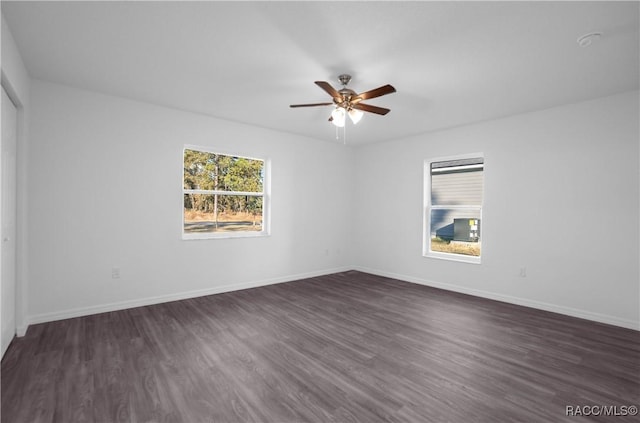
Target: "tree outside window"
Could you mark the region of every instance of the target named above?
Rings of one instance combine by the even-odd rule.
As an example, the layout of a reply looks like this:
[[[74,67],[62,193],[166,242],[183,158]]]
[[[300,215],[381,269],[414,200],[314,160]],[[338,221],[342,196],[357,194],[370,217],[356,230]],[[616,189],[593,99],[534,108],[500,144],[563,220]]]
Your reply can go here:
[[[185,148],[183,159],[183,237],[188,238],[228,237],[266,234],[265,215],[265,186],[266,160],[217,153],[191,148]]]

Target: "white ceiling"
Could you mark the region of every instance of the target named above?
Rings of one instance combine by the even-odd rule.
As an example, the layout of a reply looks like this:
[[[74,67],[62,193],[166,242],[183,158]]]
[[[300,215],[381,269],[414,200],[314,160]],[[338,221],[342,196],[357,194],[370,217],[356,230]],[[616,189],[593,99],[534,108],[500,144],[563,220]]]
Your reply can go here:
[[[338,74],[352,73],[351,88],[360,93],[390,82],[398,92],[366,102],[393,110],[385,117],[367,113],[357,126],[347,125],[348,143],[357,144],[381,141],[639,89],[639,2],[183,2],[1,2],[2,10],[31,77],[335,142],[336,128],[327,121],[331,107],[291,109],[288,104],[331,101],[328,95],[312,82],[324,79],[339,89]],[[581,35],[597,30],[603,37],[586,49],[575,42]]]

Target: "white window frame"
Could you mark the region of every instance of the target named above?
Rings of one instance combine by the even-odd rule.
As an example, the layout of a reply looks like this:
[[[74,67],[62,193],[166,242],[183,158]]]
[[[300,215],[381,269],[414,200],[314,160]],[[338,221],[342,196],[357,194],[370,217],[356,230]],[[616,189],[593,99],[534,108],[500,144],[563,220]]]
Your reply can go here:
[[[185,145],[182,151],[181,170],[181,183],[182,187],[181,200],[181,231],[183,240],[219,239],[240,238],[265,237],[270,235],[270,231],[271,177],[271,161],[267,158],[251,157],[246,155],[226,152],[222,150],[199,146],[191,145]],[[194,233],[185,233],[184,228],[184,194],[224,195],[229,196],[237,195],[244,196],[262,196],[263,201],[262,220],[262,231],[216,232]],[[185,150],[191,150],[208,153],[254,160],[258,160],[264,163],[263,189],[261,193],[253,192],[213,190],[192,190],[184,188],[184,156]]]
[[[468,255],[435,251],[431,251],[431,211],[439,209],[479,211],[479,218],[484,229],[484,220],[482,214],[484,203],[484,192],[483,194],[482,205],[431,205],[431,167],[432,163],[465,159],[482,158],[486,164],[486,160],[483,153],[474,153],[426,159],[424,163],[423,223],[424,221],[422,249],[424,257],[448,260],[474,264],[481,264],[484,247],[483,246],[484,231],[482,231],[480,236],[481,248],[480,256],[472,256]],[[484,164],[483,166],[483,181],[484,179]]]

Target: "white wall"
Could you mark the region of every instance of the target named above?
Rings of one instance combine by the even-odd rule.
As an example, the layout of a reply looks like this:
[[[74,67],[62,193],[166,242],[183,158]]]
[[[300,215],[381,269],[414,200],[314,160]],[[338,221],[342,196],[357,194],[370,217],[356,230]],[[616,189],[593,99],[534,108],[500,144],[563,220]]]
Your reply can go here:
[[[350,228],[349,213],[353,151],[341,144],[315,140],[34,80],[31,89],[32,120],[29,156],[29,200],[30,322],[36,322],[280,281],[343,270],[352,263],[347,248]],[[182,150],[185,144],[205,146],[229,153],[270,158],[272,162],[272,205],[271,236],[259,238],[201,240],[182,241],[181,237],[182,221]],[[120,267],[121,279],[111,279],[111,267]]]
[[[30,79],[12,35],[3,14],[2,16],[1,25],[1,45],[2,81],[3,85],[12,99],[21,103],[27,102],[29,93]]]
[[[29,156],[29,319],[31,323],[293,279],[351,268],[639,329],[639,163],[638,92],[630,93],[350,150],[341,144],[315,140],[33,80],[31,88],[31,128]],[[272,158],[272,236],[264,238],[181,241],[181,154],[184,144],[209,146],[229,152]],[[485,205],[483,213],[483,257],[480,266],[421,257],[423,159],[475,152],[485,153]],[[121,279],[111,279],[111,267],[121,268]],[[519,277],[520,267],[527,267],[527,278]]]
[[[17,255],[16,272],[16,317],[17,332],[21,337],[27,330],[28,277],[28,261],[26,240],[28,228],[28,222],[26,218],[28,205],[26,191],[28,174],[26,162],[28,143],[30,85],[31,81],[9,28],[3,15],[1,21],[1,79],[2,85],[16,106],[18,114],[17,133],[17,229],[16,251]]]
[[[633,328],[640,329],[639,252],[639,120],[638,91],[600,99],[360,148],[356,152],[355,236],[358,248],[354,248],[354,264],[358,269],[415,282],[512,302]],[[476,265],[422,257],[423,203],[423,159],[477,152],[485,154],[485,203],[482,226],[483,241],[482,264]],[[520,267],[527,267],[527,277],[519,277]]]

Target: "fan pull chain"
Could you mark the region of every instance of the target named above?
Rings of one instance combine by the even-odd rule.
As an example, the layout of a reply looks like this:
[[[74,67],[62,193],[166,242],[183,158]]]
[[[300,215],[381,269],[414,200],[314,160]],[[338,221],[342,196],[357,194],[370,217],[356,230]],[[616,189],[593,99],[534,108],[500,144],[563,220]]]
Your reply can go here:
[[[343,128],[343,144],[346,145],[346,127],[347,125],[345,121],[345,125],[341,128]],[[339,130],[340,128],[336,126],[335,128],[336,132],[336,140],[339,140]]]

